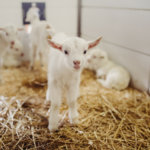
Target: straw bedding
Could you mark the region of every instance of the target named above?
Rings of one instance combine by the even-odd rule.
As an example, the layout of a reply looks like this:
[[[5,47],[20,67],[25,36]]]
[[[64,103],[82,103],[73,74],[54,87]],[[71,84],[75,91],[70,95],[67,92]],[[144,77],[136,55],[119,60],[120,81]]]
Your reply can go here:
[[[146,150],[150,149],[150,98],[147,93],[143,93],[131,88],[120,92],[118,91],[105,89],[98,83],[96,81],[94,73],[88,70],[84,70],[81,77],[80,96],[78,100],[78,105],[79,117],[80,123],[76,126],[71,126],[68,121],[67,114],[67,106],[63,103],[60,109],[62,121],[64,117],[62,128],[61,126],[58,132],[50,133],[47,127],[48,125],[48,110],[51,104],[44,104],[46,90],[47,88],[47,77],[46,70],[37,68],[35,71],[28,71],[26,67],[15,68],[3,69],[2,74],[4,79],[0,86],[0,149],[8,150],[19,149],[56,150],[55,149],[77,150],[80,149],[86,150],[90,149],[105,150]]]

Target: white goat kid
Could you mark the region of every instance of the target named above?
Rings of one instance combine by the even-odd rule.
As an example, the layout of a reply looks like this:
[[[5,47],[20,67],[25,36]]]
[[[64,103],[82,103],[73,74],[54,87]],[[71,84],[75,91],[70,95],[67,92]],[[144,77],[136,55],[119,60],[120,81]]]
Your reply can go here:
[[[87,61],[86,68],[88,68],[92,70],[96,71],[97,79],[97,81],[101,83],[104,87],[112,89],[121,90],[122,90],[128,87],[130,80],[130,76],[127,70],[121,66],[120,66],[116,64],[110,60],[109,60],[108,56],[106,52],[98,48],[91,51],[87,57]]]
[[[34,69],[33,68],[35,61],[36,58],[39,57],[41,65],[41,67],[42,65],[43,67],[44,57],[46,58],[47,54],[48,44],[47,40],[48,38],[51,39],[55,32],[53,28],[52,28],[48,22],[44,21],[40,21],[39,16],[40,15],[36,12],[32,12],[32,11],[27,14],[26,22],[27,21],[29,21],[30,22],[32,27],[31,34],[31,46],[32,44],[31,58],[30,69]]]
[[[97,40],[90,42],[88,42],[81,38],[73,37],[75,38],[70,38],[60,39],[60,37],[54,36],[53,41],[49,40],[48,39],[49,44],[53,47],[51,50],[50,58],[48,66],[48,85],[47,96],[51,101],[51,105],[49,121],[49,129],[50,131],[54,131],[58,129],[59,125],[59,117],[58,117],[60,105],[61,105],[62,98],[62,94],[65,90],[66,97],[69,108],[69,117],[70,123],[75,124],[78,122],[78,115],[76,103],[77,99],[79,95],[80,75],[85,63],[86,57],[85,57],[87,50],[88,50],[95,46],[100,42],[101,38],[98,38]]]
[[[23,51],[23,47],[21,43],[19,43],[21,42],[17,43],[16,42],[15,47],[11,48],[11,47],[7,50],[4,52],[2,60],[2,65],[5,67],[16,67],[21,66],[24,54]],[[13,50],[14,49],[16,50]]]
[[[0,54],[2,54],[7,48],[11,47],[13,51],[14,50],[17,51],[16,46],[17,48],[18,46],[19,40],[17,36],[17,28],[16,28],[13,26],[6,26],[8,27],[0,28]],[[16,45],[17,43],[17,46]]]
[[[21,61],[20,59],[21,63],[24,62],[30,62],[31,57],[30,59],[31,47],[31,38],[29,32],[28,34],[25,30],[22,30],[18,31],[18,37],[22,45],[24,56],[25,57],[21,57]]]
[[[1,67],[3,59],[4,60],[3,56],[5,52],[10,50],[11,48],[12,53],[19,53],[19,51],[21,55],[24,55],[20,52],[22,52],[21,48],[19,47],[21,47],[21,43],[20,43],[18,38],[17,35],[17,30],[19,30],[15,27],[11,25],[12,26],[7,26],[3,28],[0,28],[0,62],[1,60],[0,67]]]
[[[11,48],[10,47],[8,51],[4,53],[3,60],[3,66],[8,67],[17,67],[22,65],[24,61],[25,62],[30,62],[31,45],[31,42],[29,33],[26,32],[24,28],[19,28],[21,29],[17,30],[17,35],[19,42],[19,43],[17,42],[15,47],[17,47],[15,48],[19,50],[17,51],[16,49],[15,54]]]

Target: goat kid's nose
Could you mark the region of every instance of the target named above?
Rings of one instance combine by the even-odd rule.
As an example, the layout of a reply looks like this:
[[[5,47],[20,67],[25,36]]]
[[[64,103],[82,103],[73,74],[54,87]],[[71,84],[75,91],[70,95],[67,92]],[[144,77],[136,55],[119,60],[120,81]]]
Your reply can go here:
[[[74,65],[80,65],[80,61],[75,60],[74,62],[73,60]]]
[[[21,53],[22,58],[24,55],[24,53]]]
[[[14,45],[16,43],[13,41],[11,41],[11,45]]]

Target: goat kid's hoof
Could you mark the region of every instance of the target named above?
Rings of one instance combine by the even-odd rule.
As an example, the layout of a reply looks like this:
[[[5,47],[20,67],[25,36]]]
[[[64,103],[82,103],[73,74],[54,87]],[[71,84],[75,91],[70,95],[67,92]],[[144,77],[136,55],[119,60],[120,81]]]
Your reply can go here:
[[[49,105],[50,104],[50,100],[45,100],[44,103],[44,105]]]
[[[50,125],[49,124],[48,129],[51,131],[49,132],[53,132],[58,131],[58,127],[54,126],[56,127],[54,127]]]
[[[34,69],[33,65],[32,67],[31,65],[29,68],[29,71],[33,71]]]
[[[70,122],[71,126],[75,126],[80,123],[79,122],[78,118],[72,118],[74,119],[70,119]]]

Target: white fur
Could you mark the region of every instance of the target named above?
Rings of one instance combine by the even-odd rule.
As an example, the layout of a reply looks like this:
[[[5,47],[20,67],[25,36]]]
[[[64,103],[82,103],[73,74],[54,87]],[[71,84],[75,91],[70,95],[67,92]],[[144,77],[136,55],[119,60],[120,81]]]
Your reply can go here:
[[[21,61],[30,61],[31,49],[31,38],[30,34],[25,31],[26,30],[20,30],[22,31],[18,31],[18,37],[23,47],[23,50],[22,50],[24,54],[24,57],[21,57]]]
[[[16,48],[20,50],[14,53],[10,47],[9,50],[4,53],[3,58],[3,66],[8,67],[14,67],[12,66],[16,67],[21,66],[24,61],[29,62],[30,62],[31,45],[31,44],[30,35],[22,28],[21,30],[17,31],[17,35],[18,37],[19,43],[16,43]]]
[[[21,62],[18,56],[19,55],[13,54],[9,51],[8,51],[4,54],[3,58],[4,56],[3,62],[2,60],[2,65],[5,67],[17,67],[21,65]]]
[[[39,57],[41,65],[42,67],[43,63],[48,63],[44,61],[46,60],[44,59],[47,59],[47,53],[48,47],[47,38],[51,38],[54,34],[55,32],[54,30],[48,22],[44,21],[40,21],[38,13],[35,11],[29,11],[29,13],[27,13],[27,17],[26,20],[30,22],[32,27],[31,34],[31,48],[32,46],[31,53],[31,59],[30,68],[33,68],[35,61],[35,59]]]
[[[2,57],[3,52],[7,50],[5,49],[9,49],[11,46],[13,50],[16,51],[16,49],[18,46],[19,43],[20,45],[19,40],[17,34],[17,28],[11,25],[12,26],[7,26],[3,28],[0,28],[0,54]],[[11,44],[13,41],[14,43],[13,45]]]
[[[0,59],[1,63],[0,66],[1,66],[3,61],[5,61],[4,54],[5,56],[5,52],[6,54],[8,50],[10,53],[17,54],[22,54],[22,49],[21,44],[18,38],[17,33],[18,29],[15,27],[11,25],[9,26],[7,26],[3,28],[0,28]]]
[[[116,64],[110,60],[109,61],[108,56],[106,52],[98,48],[96,48],[88,54],[87,59],[86,68],[88,68],[92,70],[96,71],[97,79],[97,81],[101,83],[104,87],[112,89],[122,90],[128,87],[130,81],[130,77],[129,73],[126,69],[121,66]]]
[[[77,106],[76,101],[79,95],[80,75],[83,68],[85,64],[86,57],[85,56],[84,51],[89,49],[88,48],[90,43],[86,41],[83,39],[75,37],[71,38],[72,37],[68,37],[64,34],[58,34],[54,36],[53,41],[60,43],[56,45],[63,47],[62,48],[61,50],[57,50],[53,48],[52,47],[48,67],[48,87],[47,94],[46,96],[47,100],[51,100],[51,105],[49,121],[49,130],[52,131],[57,130],[59,126],[59,118],[58,116],[59,112],[59,108],[61,104],[62,100],[62,95],[65,90],[65,94],[69,108],[69,116],[70,122],[75,125],[78,121],[78,117]],[[78,61],[80,62],[80,64],[74,63]],[[65,54],[65,51],[69,52],[67,53],[69,54]]]
[[[22,60],[24,56],[23,49],[23,47],[21,43],[20,42],[15,44],[15,50],[17,51],[12,51],[14,50],[10,47],[7,51],[4,52],[2,60],[2,65],[5,67],[17,67],[21,65],[22,64]]]

